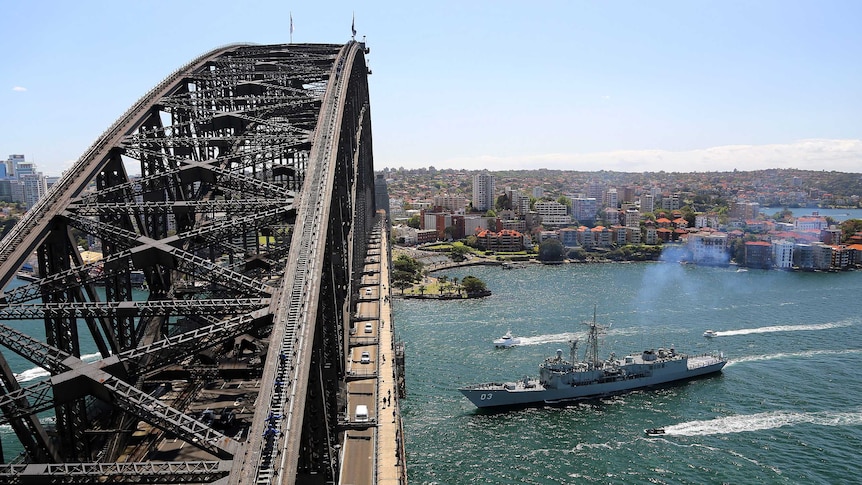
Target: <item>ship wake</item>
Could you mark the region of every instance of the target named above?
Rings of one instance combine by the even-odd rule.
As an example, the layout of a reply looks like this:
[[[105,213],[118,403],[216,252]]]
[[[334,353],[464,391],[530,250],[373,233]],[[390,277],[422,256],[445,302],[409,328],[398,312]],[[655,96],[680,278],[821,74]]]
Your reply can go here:
[[[51,375],[48,371],[41,367],[35,367],[26,370],[19,373],[15,374],[16,381],[20,383],[26,382],[49,376]],[[88,363],[94,362],[101,359],[101,353],[94,353],[92,354],[87,354],[81,357],[81,360]]]
[[[560,342],[566,342],[577,339],[583,339],[584,335],[583,333],[561,333],[559,334],[552,334],[529,337],[519,337],[520,341],[520,345],[537,345]]]
[[[767,361],[770,360],[790,358],[807,358],[824,355],[845,355],[862,353],[862,349],[844,349],[842,350],[815,350],[799,352],[769,354],[750,356],[745,356],[731,360],[726,367],[745,362]]]
[[[727,336],[732,336],[779,332],[806,331],[826,330],[831,329],[852,326],[854,322],[845,321],[843,322],[837,322],[821,324],[785,325],[772,326],[753,328],[732,330],[720,331],[716,331],[715,334],[720,337]]]
[[[822,412],[806,413],[786,411],[778,411],[744,415],[731,416],[701,421],[692,421],[664,427],[664,435],[689,436],[701,436],[747,432],[766,430],[802,424],[811,424],[821,426],[857,426],[862,425],[862,410],[843,412],[826,411]]]

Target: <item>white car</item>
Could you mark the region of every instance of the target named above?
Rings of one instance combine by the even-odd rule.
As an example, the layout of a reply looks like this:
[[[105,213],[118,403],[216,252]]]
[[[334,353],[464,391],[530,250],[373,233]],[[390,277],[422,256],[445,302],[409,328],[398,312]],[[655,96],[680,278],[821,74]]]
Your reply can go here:
[[[366,351],[361,353],[360,363],[365,364],[369,364],[370,362],[370,353]]]
[[[373,331],[373,327],[371,323],[366,323],[364,329],[364,333],[372,333]]]
[[[365,295],[369,296],[372,295],[372,289],[370,288],[366,288],[365,291]]]

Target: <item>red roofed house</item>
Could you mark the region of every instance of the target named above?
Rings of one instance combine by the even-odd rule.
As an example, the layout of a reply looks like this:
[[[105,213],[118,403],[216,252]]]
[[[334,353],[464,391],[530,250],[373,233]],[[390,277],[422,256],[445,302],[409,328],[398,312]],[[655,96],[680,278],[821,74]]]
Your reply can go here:
[[[520,232],[508,229],[504,229],[498,232],[494,232],[483,229],[476,234],[479,246],[486,250],[508,252],[513,252],[522,251],[524,244],[524,236]]]

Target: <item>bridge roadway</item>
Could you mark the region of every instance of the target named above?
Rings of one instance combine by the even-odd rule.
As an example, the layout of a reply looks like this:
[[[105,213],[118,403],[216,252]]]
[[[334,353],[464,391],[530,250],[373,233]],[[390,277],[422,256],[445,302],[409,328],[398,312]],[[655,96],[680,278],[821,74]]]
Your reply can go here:
[[[388,238],[381,237],[379,225],[371,239],[379,241],[370,245],[361,283],[362,297],[357,307],[357,322],[350,339],[351,357],[348,372],[348,411],[346,419],[340,484],[406,484],[406,464],[404,460],[403,433],[399,403],[398,379],[400,370],[396,368],[396,347],[391,310],[390,268]],[[357,420],[356,409],[358,405],[365,405],[369,411],[367,419]],[[369,353],[368,362],[363,361],[363,353]]]

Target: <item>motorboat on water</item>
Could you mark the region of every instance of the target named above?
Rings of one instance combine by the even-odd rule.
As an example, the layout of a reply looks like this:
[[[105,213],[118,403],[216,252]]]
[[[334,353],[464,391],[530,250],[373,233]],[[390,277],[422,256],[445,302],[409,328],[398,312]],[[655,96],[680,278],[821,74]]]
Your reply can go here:
[[[713,330],[709,329],[703,333],[703,335],[704,337],[709,338],[713,338],[718,336],[717,332]]]
[[[656,436],[663,435],[667,432],[662,428],[647,428],[649,429],[645,429],[645,434],[648,436]]]
[[[511,331],[507,331],[505,335],[498,339],[495,339],[493,342],[496,348],[507,348],[521,344],[520,338],[513,337]]]

